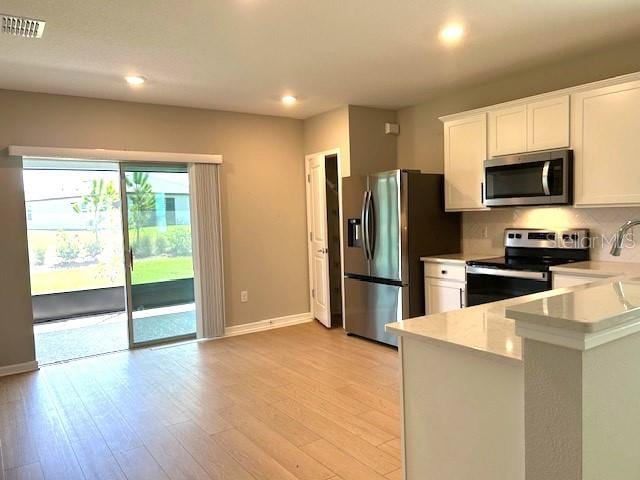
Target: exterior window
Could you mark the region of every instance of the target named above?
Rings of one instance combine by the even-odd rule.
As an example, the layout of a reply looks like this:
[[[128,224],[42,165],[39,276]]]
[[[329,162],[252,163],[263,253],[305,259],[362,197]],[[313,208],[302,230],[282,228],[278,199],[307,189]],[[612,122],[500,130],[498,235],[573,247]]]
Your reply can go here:
[[[176,218],[176,199],[168,196],[165,200],[165,205],[166,225],[177,225]]]

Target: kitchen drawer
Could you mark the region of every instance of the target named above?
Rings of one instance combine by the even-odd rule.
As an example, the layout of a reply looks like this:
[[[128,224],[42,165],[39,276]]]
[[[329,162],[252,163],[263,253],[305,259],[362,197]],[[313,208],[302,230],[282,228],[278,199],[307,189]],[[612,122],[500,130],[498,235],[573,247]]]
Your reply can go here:
[[[465,264],[454,264],[425,262],[425,277],[453,280],[465,281]]]

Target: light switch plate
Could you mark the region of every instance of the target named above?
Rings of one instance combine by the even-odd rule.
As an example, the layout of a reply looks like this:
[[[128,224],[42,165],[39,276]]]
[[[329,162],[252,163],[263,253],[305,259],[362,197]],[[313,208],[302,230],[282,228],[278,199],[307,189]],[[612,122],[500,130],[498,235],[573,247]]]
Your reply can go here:
[[[241,295],[240,295],[242,304],[243,303],[245,303],[249,301],[248,295],[248,291],[241,291]]]

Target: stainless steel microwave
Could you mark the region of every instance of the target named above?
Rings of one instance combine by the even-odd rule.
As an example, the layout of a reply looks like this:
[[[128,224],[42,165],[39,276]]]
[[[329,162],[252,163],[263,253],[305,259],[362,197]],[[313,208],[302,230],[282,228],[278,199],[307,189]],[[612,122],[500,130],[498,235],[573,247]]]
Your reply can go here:
[[[484,204],[489,207],[498,206],[566,205],[573,203],[573,158],[572,151],[567,149],[500,157],[484,161]]]

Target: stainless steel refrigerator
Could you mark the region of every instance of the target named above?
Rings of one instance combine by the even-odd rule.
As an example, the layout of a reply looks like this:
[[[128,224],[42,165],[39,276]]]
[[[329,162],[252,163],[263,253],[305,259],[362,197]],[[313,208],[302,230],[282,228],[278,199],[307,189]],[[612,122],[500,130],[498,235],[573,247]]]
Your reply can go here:
[[[344,252],[345,278],[345,329],[349,333],[397,346],[396,338],[384,332],[384,324],[417,316],[424,315],[424,276],[420,257],[424,256],[460,252],[460,214],[444,212],[443,175],[423,174],[417,171],[395,170],[363,176],[351,176],[343,179],[343,212],[345,239]]]

